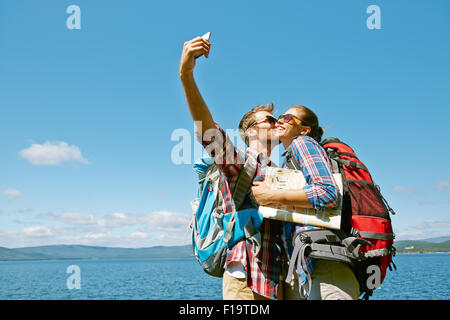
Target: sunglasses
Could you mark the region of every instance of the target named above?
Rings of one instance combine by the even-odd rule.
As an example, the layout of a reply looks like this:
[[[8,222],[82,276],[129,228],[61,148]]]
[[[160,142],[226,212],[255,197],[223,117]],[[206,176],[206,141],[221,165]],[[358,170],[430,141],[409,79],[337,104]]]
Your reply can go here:
[[[268,123],[271,125],[272,128],[277,122],[277,119],[275,117],[268,115],[267,115],[264,120],[261,120],[263,121],[253,123],[250,127],[256,125],[267,122]]]
[[[296,124],[295,119],[299,120],[301,124],[301,119],[291,114],[283,114],[278,118],[277,122],[281,122],[286,123],[293,125]]]

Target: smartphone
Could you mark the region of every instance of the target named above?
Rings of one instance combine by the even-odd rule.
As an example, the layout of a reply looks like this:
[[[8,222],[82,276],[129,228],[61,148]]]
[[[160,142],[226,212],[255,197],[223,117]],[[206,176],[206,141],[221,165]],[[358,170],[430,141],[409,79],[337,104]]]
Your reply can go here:
[[[202,36],[202,38],[209,41],[211,34],[211,32],[208,32]]]
[[[200,36],[204,39],[209,41],[211,34],[211,32],[208,32],[202,36]],[[196,57],[195,55],[195,59],[196,59],[202,56],[204,54],[202,53],[198,54]]]

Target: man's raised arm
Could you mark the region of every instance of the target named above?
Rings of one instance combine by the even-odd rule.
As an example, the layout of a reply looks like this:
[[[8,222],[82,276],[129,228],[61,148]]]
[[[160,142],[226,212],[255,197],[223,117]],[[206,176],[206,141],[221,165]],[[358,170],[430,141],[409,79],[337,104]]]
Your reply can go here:
[[[208,58],[211,43],[207,40],[200,37],[195,38],[195,39],[185,42],[182,53],[180,63],[179,75],[183,86],[188,107],[194,122],[201,122],[202,126],[202,136],[209,129],[215,128],[215,123],[208,107],[202,97],[194,79],[193,73],[195,66],[195,58],[202,54],[207,58]]]

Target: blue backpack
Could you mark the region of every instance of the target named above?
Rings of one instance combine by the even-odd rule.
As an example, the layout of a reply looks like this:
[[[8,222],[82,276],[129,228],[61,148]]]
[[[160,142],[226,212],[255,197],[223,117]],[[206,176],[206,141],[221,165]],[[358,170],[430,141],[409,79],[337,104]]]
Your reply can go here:
[[[219,189],[221,182],[224,177],[222,172],[209,157],[204,157],[194,163],[194,170],[199,176],[199,188],[198,197],[191,202],[192,219],[191,223],[192,233],[192,243],[194,255],[199,263],[207,274],[222,278],[228,249],[233,247],[237,242],[243,239],[250,239],[253,243],[254,254],[257,254],[260,248],[261,238],[258,230],[263,218],[256,208],[248,208],[240,210],[243,205],[256,172],[257,162],[253,157],[247,156],[246,161],[241,170],[237,179],[236,186],[233,191],[232,212],[224,214],[222,208],[223,196]]]

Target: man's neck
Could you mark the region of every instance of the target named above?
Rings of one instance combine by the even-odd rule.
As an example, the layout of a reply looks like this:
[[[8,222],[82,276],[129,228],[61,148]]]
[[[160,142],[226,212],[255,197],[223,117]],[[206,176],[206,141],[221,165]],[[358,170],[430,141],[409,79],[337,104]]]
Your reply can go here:
[[[259,153],[257,154],[262,153],[268,158],[270,158],[271,153],[272,149],[271,144],[270,142],[266,143],[261,143],[260,141],[256,140],[248,142],[250,143],[248,147],[258,152]]]

